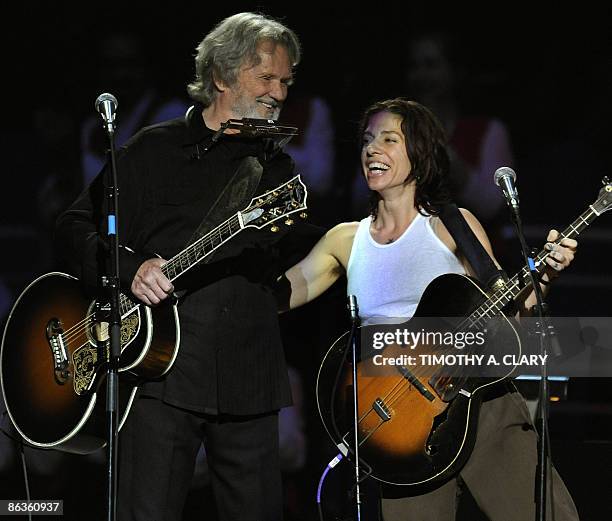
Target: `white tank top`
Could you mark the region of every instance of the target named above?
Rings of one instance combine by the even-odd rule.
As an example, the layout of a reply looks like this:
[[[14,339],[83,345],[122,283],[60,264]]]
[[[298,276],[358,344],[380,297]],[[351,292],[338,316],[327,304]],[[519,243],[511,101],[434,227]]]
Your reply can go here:
[[[364,323],[396,322],[405,320],[413,316],[414,312],[427,285],[437,276],[448,273],[465,273],[464,268],[457,258],[437,236],[433,230],[430,222],[431,217],[418,214],[400,237],[392,243],[383,245],[376,242],[370,234],[371,216],[360,221],[352,246],[347,268],[347,294],[356,296],[360,315]]]

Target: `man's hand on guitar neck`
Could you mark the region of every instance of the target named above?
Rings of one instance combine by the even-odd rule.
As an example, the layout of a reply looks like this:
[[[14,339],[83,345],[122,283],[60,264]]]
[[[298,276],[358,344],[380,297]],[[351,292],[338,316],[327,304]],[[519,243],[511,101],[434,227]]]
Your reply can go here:
[[[161,268],[167,261],[160,258],[152,258],[142,263],[138,269],[131,284],[131,291],[136,297],[147,305],[154,306],[158,304],[169,296],[174,291],[174,287],[167,277],[162,272]]]

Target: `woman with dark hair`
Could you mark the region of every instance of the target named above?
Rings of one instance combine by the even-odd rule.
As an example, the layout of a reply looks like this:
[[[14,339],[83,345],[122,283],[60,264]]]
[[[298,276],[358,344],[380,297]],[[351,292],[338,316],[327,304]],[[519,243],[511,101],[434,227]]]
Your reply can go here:
[[[426,107],[413,101],[397,98],[376,103],[367,109],[360,124],[360,136],[365,140],[365,132],[370,119],[373,115],[382,112],[397,116],[401,119],[400,127],[403,135],[408,137],[405,141],[405,148],[411,163],[411,170],[410,175],[415,181],[414,205],[416,209],[421,209],[431,215],[436,215],[439,211],[440,205],[450,202],[450,196],[447,185],[449,172],[449,160],[446,150],[446,142],[443,130],[439,122]],[[378,212],[378,203],[381,199],[381,195],[376,191],[371,191],[371,199],[370,212],[375,220]]]
[[[377,323],[400,317],[405,320],[412,317],[426,287],[434,278],[447,273],[475,275],[474,269],[459,251],[456,243],[439,216],[442,207],[450,201],[447,185],[449,162],[443,128],[431,111],[418,103],[399,98],[376,103],[366,110],[361,127],[361,164],[364,177],[372,194],[371,214],[359,222],[342,223],[330,230],[303,260],[287,271],[281,280],[290,291],[287,306],[294,308],[313,300],[332,285],[344,272],[347,276],[347,293],[357,297],[362,323]],[[535,518],[534,488],[537,437],[524,403],[512,387],[504,386],[504,391],[486,399],[482,405],[476,444],[470,457],[458,476],[435,489],[417,496],[403,497],[413,493],[410,488],[402,487],[386,490],[387,495],[397,499],[382,499],[384,521],[416,520],[449,521],[454,519],[458,486],[465,483],[481,508],[492,520],[531,520]],[[558,244],[548,243],[547,267],[542,277],[543,288],[572,261],[577,244],[574,240],[564,239]],[[556,521],[578,518],[573,502],[559,476],[554,471],[553,478]],[[490,257],[494,260],[489,240],[483,228],[471,212],[461,208],[461,214]],[[520,313],[525,314],[536,302],[532,292],[523,302],[518,303]],[[551,230],[547,241],[556,241],[559,232]]]
[[[375,248],[384,266],[386,256],[397,256],[395,242],[407,243],[416,246],[400,252],[404,262],[398,268],[402,270],[409,269],[406,255],[418,259],[418,251],[428,246],[428,271],[418,283],[410,285],[411,300],[404,297],[397,300],[404,303],[396,314],[388,316],[410,318],[425,286],[437,276],[448,272],[474,274],[473,269],[459,251],[452,237],[438,216],[442,206],[450,201],[448,186],[449,164],[444,131],[440,123],[430,110],[417,102],[398,98],[375,103],[365,111],[360,128],[362,173],[371,192],[370,215],[359,222],[341,223],[330,230],[317,244],[305,259],[287,271],[286,276],[291,285],[290,309],[311,301],[327,289],[346,271],[350,291],[354,287],[361,294],[360,282],[351,276],[353,267],[361,269],[364,260],[362,250],[365,244]],[[548,260],[550,268],[543,278],[545,282],[556,272],[567,266],[572,259],[576,241],[567,241]],[[478,221],[470,211],[460,208],[461,213],[490,256],[494,258],[487,235]],[[536,301],[531,294],[523,304],[527,309]],[[367,318],[374,318],[360,302],[360,308]],[[547,240],[554,241],[558,235],[552,230]],[[402,272],[400,279],[406,279],[406,273]],[[393,277],[389,273],[385,278],[390,281]]]

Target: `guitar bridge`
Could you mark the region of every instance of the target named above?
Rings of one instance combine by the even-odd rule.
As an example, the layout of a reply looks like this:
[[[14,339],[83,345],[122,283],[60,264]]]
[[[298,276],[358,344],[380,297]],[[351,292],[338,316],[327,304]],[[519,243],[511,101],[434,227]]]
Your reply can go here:
[[[384,422],[388,421],[392,418],[389,410],[381,398],[377,398],[372,405],[373,410],[375,411]]]
[[[54,367],[54,377],[57,383],[61,385],[66,383],[70,376],[68,369],[69,362],[65,344],[62,336],[64,332],[61,325],[61,320],[54,318],[47,323],[46,332],[47,339],[52,354]]]
[[[427,400],[431,401],[435,401],[435,396],[428,390],[426,386],[422,384],[418,378],[408,369],[402,366],[397,366],[398,371],[409,383],[413,385],[415,389],[424,396]]]

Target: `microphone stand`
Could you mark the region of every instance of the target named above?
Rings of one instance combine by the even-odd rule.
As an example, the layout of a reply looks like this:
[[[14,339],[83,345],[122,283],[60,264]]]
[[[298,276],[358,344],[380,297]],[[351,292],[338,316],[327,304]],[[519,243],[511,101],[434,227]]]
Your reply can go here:
[[[361,521],[361,505],[360,482],[359,442],[358,429],[358,423],[359,419],[358,412],[358,387],[357,364],[357,355],[358,343],[357,336],[360,319],[359,318],[357,301],[355,295],[349,295],[348,300],[348,305],[351,321],[351,333],[350,333],[352,352],[352,375],[353,397],[353,434],[355,482],[356,516],[357,521]]]
[[[106,196],[108,203],[108,212],[107,221],[110,263],[109,276],[102,276],[102,286],[107,289],[110,299],[110,315],[109,320],[110,342],[110,351],[108,355],[106,396],[108,464],[107,469],[108,486],[107,491],[107,521],[114,521],[117,516],[117,478],[118,432],[118,403],[119,393],[118,389],[119,379],[118,371],[121,348],[120,338],[121,328],[119,267],[119,239],[118,235],[119,225],[119,214],[116,158],[114,138],[114,115],[108,118],[103,115],[104,121],[104,126],[108,136],[109,148],[108,154],[111,167],[107,174]]]
[[[538,452],[538,463],[536,475],[536,521],[545,521],[547,505],[546,496],[548,477],[548,471],[547,456],[550,451],[548,433],[548,374],[546,362],[541,365],[541,378],[539,390],[539,400],[536,427],[539,431]],[[536,298],[537,304],[532,308],[538,313],[538,336],[540,340],[540,354],[547,357],[542,360],[547,360],[548,353],[555,352],[550,338],[555,335],[553,325],[548,322],[548,307],[544,300],[543,293],[539,283],[539,273],[533,259],[533,255],[527,245],[523,232],[518,204],[510,204],[512,219],[520,242],[523,259],[527,267],[530,279]]]

